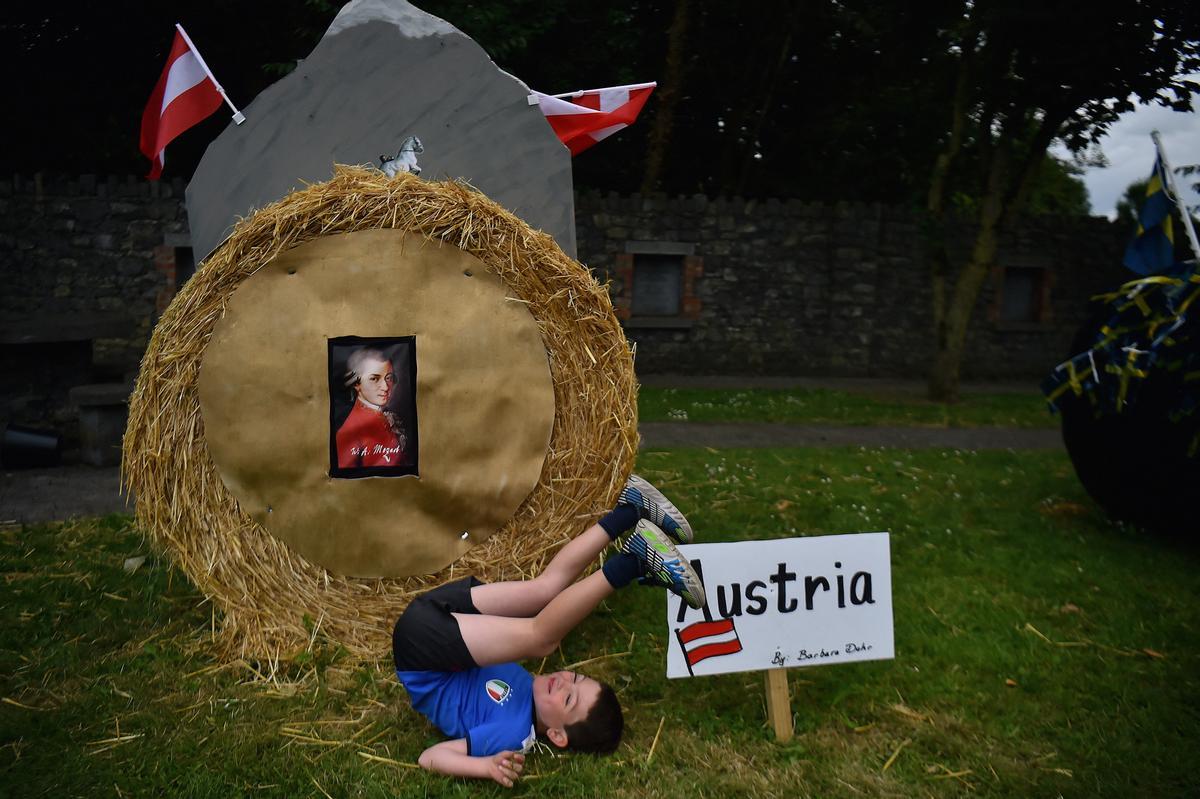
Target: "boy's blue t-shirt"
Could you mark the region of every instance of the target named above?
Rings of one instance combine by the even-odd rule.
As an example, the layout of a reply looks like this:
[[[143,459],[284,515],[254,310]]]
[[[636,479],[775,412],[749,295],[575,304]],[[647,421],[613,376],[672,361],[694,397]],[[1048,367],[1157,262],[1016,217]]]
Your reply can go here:
[[[536,736],[533,723],[532,676],[515,662],[455,672],[429,671],[398,671],[397,675],[410,697],[413,707],[425,716],[451,738],[466,738],[469,754],[473,756],[487,756],[504,750],[525,751],[533,745]]]

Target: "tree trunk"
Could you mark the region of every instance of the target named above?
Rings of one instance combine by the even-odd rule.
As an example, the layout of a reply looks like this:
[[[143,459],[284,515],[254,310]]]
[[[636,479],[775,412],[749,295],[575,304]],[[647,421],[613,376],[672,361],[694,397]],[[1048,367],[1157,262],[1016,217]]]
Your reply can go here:
[[[946,195],[950,169],[962,147],[967,117],[967,100],[971,75],[969,50],[959,65],[952,109],[951,132],[945,148],[936,158],[932,172],[926,208],[927,216],[924,235],[931,280],[931,298],[936,358],[931,368],[928,390],[931,400],[957,396],[957,369],[951,369],[947,366],[950,356],[947,348],[950,340],[947,324],[947,302],[946,289],[948,278],[952,271],[946,241],[945,218]],[[935,381],[935,376],[946,374],[949,370],[955,374],[953,385],[947,386]]]
[[[656,190],[662,179],[666,153],[670,144],[673,123],[686,72],[685,49],[689,16],[688,11],[689,0],[677,0],[673,20],[669,29],[664,79],[661,84],[658,103],[653,126],[650,132],[641,190],[644,195]]]
[[[983,284],[994,262],[1000,225],[1007,206],[1012,143],[1005,130],[996,145],[988,171],[988,178],[980,205],[979,226],[968,262],[959,273],[947,303],[944,299],[944,313],[939,325],[935,342],[935,355],[928,382],[929,397],[937,401],[952,402],[959,399],[959,379],[966,337],[974,307]],[[934,292],[945,291],[934,274]]]
[[[983,219],[968,262],[959,274],[953,294],[945,308],[944,320],[937,336],[934,361],[929,375],[928,388],[930,399],[952,403],[958,400],[961,364],[965,348],[965,341],[976,299],[993,263],[997,245],[998,219]]]
[[[946,279],[952,271],[944,247],[932,257],[932,288],[935,322],[935,354],[928,381],[929,398],[950,403],[959,399],[959,379],[966,338],[975,304],[982,286],[994,263],[999,233],[1014,223],[1027,198],[1049,145],[1065,114],[1057,111],[1046,111],[1019,163],[1013,165],[1015,132],[1023,126],[1026,113],[1012,113],[1007,126],[986,149],[990,159],[984,193],[980,204],[979,227],[969,260],[958,276],[952,296],[946,301]]]
[[[788,19],[788,28],[767,82],[767,86],[755,119],[753,127],[748,136],[748,146],[740,168],[734,190],[734,194],[743,194],[746,190],[751,170],[755,162],[756,148],[765,122],[772,112],[775,94],[781,76],[787,65],[793,38],[791,20]]]

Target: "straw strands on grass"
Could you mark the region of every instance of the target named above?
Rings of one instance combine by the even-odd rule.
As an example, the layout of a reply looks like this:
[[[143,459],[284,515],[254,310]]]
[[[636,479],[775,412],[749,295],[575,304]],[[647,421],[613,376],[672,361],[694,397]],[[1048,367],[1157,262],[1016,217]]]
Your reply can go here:
[[[471,573],[489,581],[534,576],[559,547],[611,505],[632,468],[637,446],[636,389],[631,352],[612,310],[610,297],[583,266],[564,255],[554,242],[467,185],[428,182],[406,174],[391,179],[365,168],[338,166],[329,182],[308,186],[240,221],[227,241],[197,271],[163,315],[152,336],[130,404],[122,467],[124,485],[135,494],[137,521],[224,614],[216,639],[219,657],[277,661],[304,651],[318,632],[360,659],[386,656],[393,622],[416,593]],[[243,281],[284,251],[317,237],[380,228],[398,229],[461,248],[498,275],[514,299],[525,303],[536,321],[549,358],[555,401],[555,420],[547,454],[537,486],[506,525],[449,567],[428,576],[399,579],[344,578],[308,562],[245,515],[218,475],[207,449],[197,386],[204,351],[229,299]]]

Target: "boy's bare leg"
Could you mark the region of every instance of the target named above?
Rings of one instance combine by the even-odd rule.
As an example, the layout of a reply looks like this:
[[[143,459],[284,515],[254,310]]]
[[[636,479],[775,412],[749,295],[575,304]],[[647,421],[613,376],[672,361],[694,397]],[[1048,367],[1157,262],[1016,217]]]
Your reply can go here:
[[[619,553],[605,563],[604,569],[576,582],[579,575],[616,536],[634,527],[643,515],[662,514],[651,501],[636,505],[624,502],[561,549],[539,576],[531,580],[474,586],[470,595],[478,614],[454,613],[464,642],[478,666],[549,655],[558,645],[561,639],[593,611],[617,586],[625,586],[637,577],[657,575],[658,584],[680,593],[693,607],[703,606],[703,589],[698,577],[659,528],[647,522],[652,533],[639,530],[634,537],[639,547]]]
[[[612,540],[600,525],[595,524],[566,544],[536,578],[524,581],[511,581],[475,586],[471,591],[471,600],[481,615],[508,617],[531,617],[536,615],[552,600],[574,582]]]
[[[476,663],[482,666],[550,655],[562,638],[589,615],[601,601],[616,590],[602,572],[597,571],[559,591],[536,615],[530,618],[520,618],[505,616],[455,613],[462,637]],[[480,588],[500,587],[503,583],[492,586],[478,586],[472,589],[472,600]],[[604,543],[608,543],[607,534],[600,530]]]

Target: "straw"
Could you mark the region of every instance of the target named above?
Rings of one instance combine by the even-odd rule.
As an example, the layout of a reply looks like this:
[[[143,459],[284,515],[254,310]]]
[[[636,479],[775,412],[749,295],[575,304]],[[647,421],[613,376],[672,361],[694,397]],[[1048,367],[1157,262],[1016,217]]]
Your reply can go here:
[[[490,581],[533,577],[564,543],[612,505],[630,471],[637,446],[636,391],[632,354],[614,313],[608,293],[581,264],[567,257],[549,236],[534,229],[470,187],[456,182],[435,183],[402,173],[393,179],[365,168],[336,166],[332,180],[308,186],[238,222],[228,240],[203,263],[163,315],[152,335],[131,401],[122,462],[122,484],[137,497],[136,521],[222,613],[214,642],[221,660],[262,660],[274,665],[309,648],[312,639],[304,618],[323,618],[321,636],[342,645],[355,659],[374,660],[390,653],[390,629],[414,595],[468,573]],[[379,228],[399,229],[461,248],[499,276],[511,297],[524,303],[536,321],[549,358],[555,401],[553,430],[539,482],[511,519],[494,535],[436,574],[400,579],[347,578],[308,562],[244,514],[218,475],[207,448],[197,386],[205,349],[224,308],[241,283],[285,250],[323,236]]]

